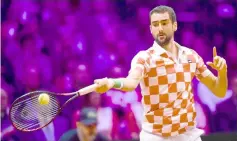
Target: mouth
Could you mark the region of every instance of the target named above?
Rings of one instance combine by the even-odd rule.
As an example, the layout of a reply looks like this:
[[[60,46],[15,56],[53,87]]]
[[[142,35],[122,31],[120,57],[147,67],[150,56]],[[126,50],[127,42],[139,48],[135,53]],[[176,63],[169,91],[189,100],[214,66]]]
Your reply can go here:
[[[158,38],[161,40],[165,39],[165,35],[164,34],[160,34],[159,36],[158,34]]]

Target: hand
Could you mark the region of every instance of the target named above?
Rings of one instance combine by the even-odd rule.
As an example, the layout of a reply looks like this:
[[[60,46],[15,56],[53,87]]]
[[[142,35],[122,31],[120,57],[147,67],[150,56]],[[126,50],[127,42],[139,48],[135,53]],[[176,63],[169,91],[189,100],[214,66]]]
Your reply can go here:
[[[112,89],[114,85],[114,81],[112,79],[104,78],[102,79],[98,79],[93,82],[98,85],[95,91],[98,93],[104,93],[111,89],[111,87]]]
[[[207,62],[207,66],[208,65],[212,68],[218,71],[219,72],[226,72],[227,71],[227,67],[226,60],[223,58],[219,56],[217,56],[216,47],[214,47],[213,50],[213,62]]]

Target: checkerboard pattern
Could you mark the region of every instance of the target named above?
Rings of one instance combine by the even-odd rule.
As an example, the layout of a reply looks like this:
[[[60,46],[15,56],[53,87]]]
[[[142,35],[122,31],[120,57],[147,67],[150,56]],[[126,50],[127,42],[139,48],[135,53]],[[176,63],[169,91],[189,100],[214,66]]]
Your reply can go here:
[[[194,100],[193,98],[191,82],[195,75],[199,80],[205,77],[211,73],[203,62],[202,58],[194,51],[190,49],[183,47],[179,46],[179,52],[181,53],[178,58],[178,60],[173,59],[170,54],[160,47],[152,45],[154,46],[148,49],[149,50],[139,52],[133,59],[131,64],[131,68],[130,72],[134,69],[143,69],[143,78],[140,84],[143,97],[142,101],[144,108],[144,120],[142,128],[146,131],[155,134],[165,137],[174,136],[182,133],[187,131],[189,127],[193,127],[196,125],[195,121],[196,113],[194,107]]]

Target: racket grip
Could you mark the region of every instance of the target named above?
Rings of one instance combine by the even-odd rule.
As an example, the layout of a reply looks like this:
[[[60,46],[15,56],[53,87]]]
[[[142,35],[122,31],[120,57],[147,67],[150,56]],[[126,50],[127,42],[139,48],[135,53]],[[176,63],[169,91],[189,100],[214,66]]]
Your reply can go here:
[[[79,95],[85,95],[94,91],[95,91],[95,90],[97,86],[97,84],[93,84],[91,85],[90,85],[81,89],[78,91]]]

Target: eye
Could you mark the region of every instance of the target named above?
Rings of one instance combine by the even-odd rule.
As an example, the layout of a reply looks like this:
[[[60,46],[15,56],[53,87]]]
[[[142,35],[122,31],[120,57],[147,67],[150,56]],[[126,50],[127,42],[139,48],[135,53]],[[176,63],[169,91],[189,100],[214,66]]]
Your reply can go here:
[[[166,24],[168,23],[164,22],[160,24],[163,26],[168,25]]]
[[[153,23],[153,26],[157,27],[158,25],[159,27],[159,23]]]

